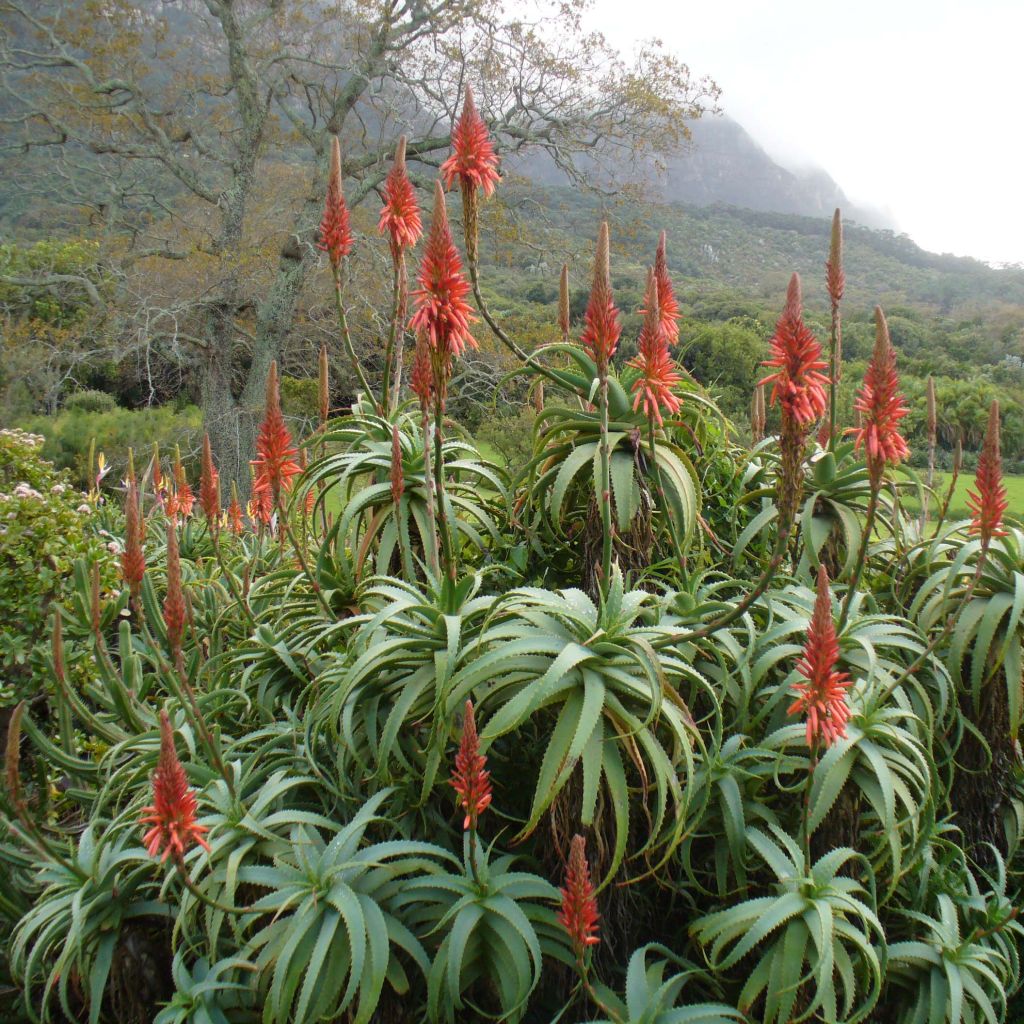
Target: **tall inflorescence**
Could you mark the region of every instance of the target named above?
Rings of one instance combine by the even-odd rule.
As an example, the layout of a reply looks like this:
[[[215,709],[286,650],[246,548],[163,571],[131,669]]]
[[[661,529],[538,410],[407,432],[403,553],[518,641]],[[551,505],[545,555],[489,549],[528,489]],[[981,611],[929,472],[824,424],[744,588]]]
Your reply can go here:
[[[797,697],[788,710],[789,716],[803,715],[805,719],[807,744],[813,751],[820,745],[827,747],[846,734],[846,726],[850,716],[847,695],[851,683],[847,673],[835,669],[839,659],[839,645],[833,618],[829,579],[824,566],[819,566],[816,599],[802,656],[796,667],[805,681],[792,685]]]
[[[899,430],[899,423],[907,414],[896,369],[896,357],[890,338],[886,319],[880,307],[875,307],[876,335],[874,350],[854,406],[861,416],[859,428],[853,428],[856,450],[864,449],[873,490],[878,491],[886,466],[895,466],[909,455],[909,449]]]
[[[587,861],[584,836],[577,834],[573,838],[570,848],[564,885],[561,890],[561,908],[558,914],[558,919],[568,936],[578,962],[582,963],[587,949],[599,943],[598,930],[599,916],[595,891],[591,881],[589,865]]]
[[[476,319],[466,298],[471,288],[463,273],[461,259],[453,241],[447,215],[445,199],[441,185],[439,181],[435,185],[435,201],[430,232],[417,279],[419,286],[414,293],[416,311],[408,324],[413,331],[423,332],[430,346],[435,375],[436,396],[443,406],[453,358],[459,356],[467,346],[477,348],[477,344],[470,332],[470,324]]]
[[[993,401],[990,407],[988,425],[982,449],[978,461],[975,479],[975,489],[968,492],[968,502],[973,516],[969,529],[971,534],[980,538],[983,551],[988,549],[993,538],[1007,535],[1003,525],[1003,517],[1008,507],[1007,491],[1003,483],[1000,444],[1000,417],[998,401]]]
[[[169,650],[175,667],[179,672],[183,672],[183,658],[182,645],[187,611],[183,593],[176,518],[170,515],[167,520],[166,579],[166,592],[163,608],[163,614]]]
[[[802,463],[809,426],[826,411],[829,379],[820,372],[825,366],[820,345],[803,320],[800,278],[794,272],[789,285],[786,305],[770,343],[770,358],[762,364],[775,370],[759,383],[772,385],[770,400],[772,405],[779,404],[781,412],[780,451],[781,458],[778,503],[782,529],[788,531],[795,519],[801,498],[803,482]]]
[[[837,208],[834,213],[831,230],[829,255],[826,265],[826,284],[830,300],[831,314],[830,343],[830,376],[832,383],[830,403],[833,417],[836,397],[835,393],[842,377],[842,339],[840,305],[845,289],[845,273],[843,267],[843,241],[841,211]],[[835,428],[832,422],[830,433]]]
[[[667,259],[667,232],[661,231],[656,254],[654,272],[656,280],[659,314],[662,331],[666,343],[671,346],[678,342],[680,312],[668,270]]]
[[[235,481],[231,481],[231,500],[227,510],[227,523],[229,531],[236,536],[240,536],[244,531],[243,511],[241,506]]]
[[[415,245],[422,233],[422,222],[416,192],[406,169],[406,139],[403,134],[398,141],[393,165],[386,179],[382,192],[384,200],[378,223],[379,232],[388,236],[392,257],[396,265],[400,262],[404,250]]]
[[[275,360],[271,365],[267,380],[265,410],[256,443],[256,459],[251,462],[254,471],[253,500],[259,517],[264,523],[269,522],[274,510],[280,507],[283,495],[291,489],[293,478],[301,472],[297,459],[298,452],[293,444],[290,432],[285,424],[280,404],[277,365]]]
[[[628,364],[640,371],[640,376],[633,385],[634,401],[634,411],[643,405],[644,413],[649,420],[663,426],[662,411],[672,414],[678,411],[681,402],[672,390],[681,380],[670,354],[668,336],[660,313],[659,290],[655,269],[650,269],[645,296],[644,318],[638,343],[638,355]]]
[[[752,394],[750,416],[751,434],[755,444],[760,442],[764,436],[766,424],[766,414],[764,390],[763,384],[758,383],[755,387]]]
[[[465,706],[460,746],[455,758],[455,769],[451,778],[451,784],[457,795],[459,804],[465,811],[464,830],[476,830],[479,817],[491,804],[492,792],[485,756],[480,753],[473,704],[467,699]]]
[[[130,450],[126,483],[125,520],[125,544],[121,559],[122,575],[130,590],[132,604],[137,613],[140,609],[141,587],[146,567],[144,552],[144,524],[132,453]]]
[[[318,408],[320,427],[324,426],[329,418],[330,410],[330,391],[329,358],[326,344],[322,344],[319,351],[318,364]]]
[[[149,855],[166,861],[169,856],[177,865],[182,865],[187,850],[196,843],[208,852],[210,848],[203,836],[208,830],[197,822],[197,801],[176,751],[173,732],[167,713],[161,709],[160,716],[161,743],[158,763],[152,779],[153,804],[143,809],[142,824],[150,826],[143,841]]]
[[[220,514],[220,499],[219,474],[214,464],[209,436],[204,433],[200,489],[200,504],[211,530],[214,530],[219,522]]]
[[[339,273],[342,259],[351,251],[353,239],[350,227],[350,216],[343,192],[340,142],[336,136],[332,136],[328,184],[324,210],[319,230],[318,248],[328,254],[336,282],[340,282]]]
[[[570,321],[569,264],[563,264],[560,275],[559,286],[558,320],[562,343],[569,343]]]
[[[392,425],[392,438],[390,476],[391,495],[393,503],[397,506],[403,496],[405,489],[401,436],[397,424]]]
[[[593,268],[593,281],[587,308],[584,315],[584,325],[581,342],[596,365],[599,378],[606,380],[610,362],[616,351],[621,333],[618,310],[613,299],[610,276],[610,247],[608,223],[604,221],[600,226]]]
[[[172,498],[168,503],[168,514],[187,518],[191,516],[195,502],[194,494],[188,482],[180,454],[180,447],[175,445],[174,474],[174,493]]]
[[[453,129],[451,138],[452,154],[440,167],[446,190],[458,179],[461,189],[467,259],[472,266],[476,264],[478,252],[478,190],[482,189],[485,196],[490,196],[499,180],[498,159],[486,125],[476,108],[471,86],[467,83],[462,112]]]

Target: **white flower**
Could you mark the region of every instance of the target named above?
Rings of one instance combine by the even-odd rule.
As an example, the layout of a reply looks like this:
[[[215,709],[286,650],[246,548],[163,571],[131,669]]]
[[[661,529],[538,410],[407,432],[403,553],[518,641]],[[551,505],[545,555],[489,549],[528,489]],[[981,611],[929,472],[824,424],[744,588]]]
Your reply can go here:
[[[82,504],[77,507],[77,512],[84,514],[88,514],[92,511],[91,506],[85,503]]]

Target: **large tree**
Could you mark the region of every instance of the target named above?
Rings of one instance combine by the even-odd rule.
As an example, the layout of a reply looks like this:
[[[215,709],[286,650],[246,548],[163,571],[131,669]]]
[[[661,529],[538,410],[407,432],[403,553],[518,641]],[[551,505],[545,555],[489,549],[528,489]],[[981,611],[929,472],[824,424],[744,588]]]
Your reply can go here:
[[[74,204],[106,247],[106,273],[121,282],[121,308],[143,343],[182,347],[196,366],[205,420],[224,476],[247,486],[247,470],[266,373],[290,332],[304,286],[320,255],[315,245],[331,133],[342,138],[347,197],[355,206],[383,183],[398,134],[409,136],[408,153],[425,185],[447,150],[449,129],[465,84],[470,81],[501,150],[543,149],[570,179],[581,182],[640,154],[670,151],[687,138],[686,121],[699,117],[718,96],[715,86],[651,43],[626,61],[601,36],[584,30],[582,0],[514,5],[514,16],[492,0],[1,0],[0,91],[9,177],[49,199]]]

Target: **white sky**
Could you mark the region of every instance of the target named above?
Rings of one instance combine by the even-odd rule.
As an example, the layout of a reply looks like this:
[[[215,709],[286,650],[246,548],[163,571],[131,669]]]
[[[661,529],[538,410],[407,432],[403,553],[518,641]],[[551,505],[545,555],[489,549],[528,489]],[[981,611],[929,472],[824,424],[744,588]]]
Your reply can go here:
[[[828,170],[852,200],[889,210],[900,228],[928,250],[974,256],[992,262],[1024,262],[1024,0],[702,0],[595,0],[591,23],[627,51],[637,40],[657,36],[698,74],[710,74],[722,88],[722,110],[740,122],[777,159],[788,166],[813,165]]]

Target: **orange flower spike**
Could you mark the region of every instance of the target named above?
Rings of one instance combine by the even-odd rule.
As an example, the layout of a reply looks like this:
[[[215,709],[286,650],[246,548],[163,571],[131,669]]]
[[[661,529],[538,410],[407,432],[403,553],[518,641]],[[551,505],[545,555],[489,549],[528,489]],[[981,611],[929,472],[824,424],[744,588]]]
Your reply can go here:
[[[142,824],[151,826],[144,836],[143,842],[150,856],[160,856],[161,863],[171,857],[177,865],[183,863],[185,854],[194,843],[209,852],[210,848],[203,836],[208,829],[197,822],[197,801],[194,791],[189,787],[186,774],[176,752],[173,731],[166,711],[160,710],[161,742],[159,760],[152,779],[153,805],[143,809]]]
[[[470,324],[476,320],[466,299],[470,286],[463,273],[461,260],[453,241],[448,219],[444,195],[440,182],[436,182],[434,207],[431,228],[418,277],[419,287],[414,293],[417,309],[410,321],[410,329],[424,332],[432,348],[439,352],[446,362],[462,353],[467,346],[477,348],[477,343],[470,333]]]
[[[584,327],[580,341],[595,363],[600,377],[606,377],[609,364],[617,348],[621,332],[618,310],[613,301],[610,277],[610,247],[608,223],[604,221],[600,226],[594,263],[592,288],[584,318]]]
[[[318,248],[327,253],[333,268],[336,273],[344,257],[351,251],[353,240],[350,228],[350,215],[343,193],[340,142],[336,136],[332,136],[330,169],[324,211],[320,226]]]
[[[1003,517],[1008,507],[1007,489],[1003,483],[1000,444],[1000,418],[998,401],[992,401],[990,408],[988,424],[983,446],[978,460],[974,490],[968,492],[968,501],[972,514],[972,521],[969,528],[970,534],[980,537],[983,549],[987,549],[993,538],[1007,535],[1007,531],[1003,527]]]
[[[441,165],[440,172],[443,177],[446,189],[450,189],[457,177],[463,185],[473,189],[482,188],[485,196],[490,196],[499,180],[498,159],[486,125],[477,110],[471,87],[467,84],[462,112],[453,129],[451,140],[453,154]]]
[[[899,423],[909,412],[904,404],[897,372],[895,351],[891,343],[887,323],[880,307],[875,307],[876,342],[860,391],[854,403],[855,410],[861,414],[861,427],[850,430],[855,434],[855,449],[864,448],[872,477],[877,483],[885,466],[897,464],[909,455],[909,449],[899,430]]]
[[[631,387],[635,395],[633,410],[638,409],[642,402],[645,415],[659,425],[663,425],[662,410],[672,414],[679,410],[681,400],[673,393],[673,389],[680,381],[682,376],[676,371],[668,349],[668,340],[663,327],[659,304],[659,291],[655,269],[649,270],[644,312],[645,316],[638,343],[638,356],[628,364],[639,370],[642,376]]]
[[[458,804],[465,808],[464,830],[476,829],[479,816],[489,807],[492,799],[492,792],[485,756],[480,753],[473,704],[467,699],[465,709],[460,747],[455,758],[455,770],[450,781],[458,796]]]
[[[163,613],[169,648],[176,668],[182,668],[182,644],[186,615],[186,609],[182,583],[176,520],[172,515],[167,522],[167,537],[166,566],[167,588],[163,608]]]
[[[169,515],[179,514],[184,518],[191,517],[195,501],[195,496],[187,480],[181,459],[180,448],[176,444],[175,451],[174,476],[175,490],[173,506],[169,506]]]
[[[397,424],[394,424],[392,430],[392,441],[390,477],[392,500],[397,507],[403,495],[405,488],[401,441],[401,437]]]
[[[668,344],[673,346],[678,342],[680,313],[678,302],[675,297],[667,265],[667,232],[661,231],[654,269],[656,279],[660,324],[662,332]]]
[[[797,424],[808,425],[826,412],[829,378],[820,372],[828,365],[823,359],[820,345],[803,320],[800,277],[794,273],[790,281],[785,308],[770,342],[770,358],[762,365],[775,368],[775,372],[764,378],[760,383],[773,383],[769,403],[781,405],[783,414]]]
[[[144,552],[144,527],[132,453],[130,450],[126,486],[125,519],[125,544],[121,559],[122,576],[129,586],[132,598],[136,603],[140,596],[140,590],[146,567]]]
[[[213,461],[211,445],[208,434],[204,434],[201,477],[200,486],[200,504],[209,523],[213,524],[218,521],[220,510],[219,475]]]
[[[420,401],[421,409],[425,411],[428,407],[432,397],[434,386],[429,346],[424,331],[417,332],[412,370],[410,374],[410,389]]]
[[[231,501],[228,507],[228,527],[231,532],[239,537],[244,531],[243,511],[239,499],[236,484],[232,480],[232,496]]]
[[[563,342],[568,342],[570,327],[569,264],[563,264],[560,275],[559,290],[558,319]]]
[[[587,948],[597,945],[600,941],[597,934],[599,918],[596,897],[585,852],[585,838],[577,833],[572,840],[565,879],[565,884],[561,891],[562,899],[558,919],[567,932],[577,959],[581,961]]]
[[[277,365],[275,360],[271,365],[267,380],[265,412],[256,443],[256,459],[251,462],[254,470],[253,498],[260,512],[260,518],[267,523],[282,495],[291,489],[293,478],[301,472],[297,459],[298,453],[283,417],[280,404]]]
[[[415,189],[407,173],[405,156],[406,150],[406,138],[403,134],[398,141],[394,162],[383,187],[384,204],[380,216],[378,226],[379,233],[389,235],[392,254],[396,259],[403,248],[410,248],[415,245],[422,234],[422,222]]]
[[[793,689],[798,696],[787,711],[790,716],[806,714],[806,743],[813,749],[819,741],[826,747],[845,735],[850,712],[846,696],[851,683],[847,673],[835,670],[839,657],[839,645],[832,613],[831,595],[828,575],[823,565],[819,567],[816,600],[802,656],[796,667],[806,682],[793,684]]]

